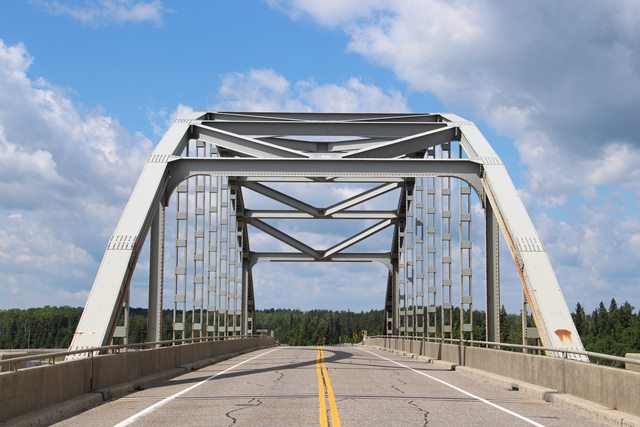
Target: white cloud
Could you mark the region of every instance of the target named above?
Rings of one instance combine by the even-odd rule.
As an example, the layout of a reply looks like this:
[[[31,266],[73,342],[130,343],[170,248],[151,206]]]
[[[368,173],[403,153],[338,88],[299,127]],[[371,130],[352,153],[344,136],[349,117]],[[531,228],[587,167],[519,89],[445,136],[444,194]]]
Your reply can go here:
[[[15,289],[28,289],[50,295],[47,304],[65,303],[71,295],[53,291],[59,288],[77,296],[90,287],[107,240],[137,177],[151,149],[151,142],[141,134],[132,134],[121,127],[116,119],[99,111],[82,111],[60,90],[43,79],[33,79],[28,73],[32,60],[23,45],[6,46],[0,39],[0,192],[4,195],[0,201],[0,263],[5,279],[0,279],[0,286],[11,298],[0,298],[0,307],[36,305],[42,301],[30,291],[17,294]]]
[[[291,18],[295,19],[299,19],[307,13],[311,15],[322,24],[331,26],[348,23],[355,18],[364,18],[369,16],[374,9],[384,6],[384,0],[327,0],[320,2],[313,0],[295,0],[291,1],[283,0],[266,0],[271,7],[288,13]]]
[[[160,0],[143,1],[129,0],[112,0],[84,1],[74,4],[61,0],[33,0],[34,6],[41,7],[51,15],[67,16],[83,24],[95,27],[104,27],[112,24],[133,23],[151,23],[158,26],[163,24],[163,16],[167,11]]]
[[[352,310],[353,311],[368,310],[374,307],[383,307],[387,280],[387,268],[379,263],[265,263],[256,264],[253,272],[255,299],[259,309],[274,307],[294,308],[303,310],[316,309]]]
[[[435,94],[446,108],[487,123],[498,132],[512,139],[525,169],[522,194],[550,252],[561,284],[572,302],[579,298],[640,297],[639,290],[626,279],[640,275],[636,262],[621,260],[633,251],[637,227],[640,163],[640,109],[640,3],[636,1],[606,2],[513,2],[428,0],[420,2],[405,0],[364,2],[361,8],[353,2],[315,2],[304,0],[271,0],[271,5],[297,19],[308,17],[329,28],[341,28],[349,38],[348,49],[392,71],[415,90]],[[625,271],[625,281],[619,278],[620,271]]]
[[[271,2],[295,16],[306,14],[324,25],[341,24],[350,39],[349,49],[392,70],[416,90],[432,92],[447,106],[478,117],[487,122],[495,129],[514,139],[521,150],[536,150],[541,139],[545,156],[523,156],[524,163],[532,170],[546,165],[552,152],[566,166],[584,160],[595,160],[616,150],[638,157],[640,145],[637,117],[640,103],[640,4],[635,2],[585,4],[581,2],[538,2],[534,4],[515,2],[498,5],[488,1],[479,2],[430,0],[418,3],[405,0],[391,2],[367,1],[361,10],[349,2],[313,2],[301,0]],[[578,186],[610,184],[611,163],[591,161],[588,168],[576,168],[572,177],[561,177],[562,168],[549,181],[559,178],[573,180],[572,191]],[[635,167],[634,162],[618,162],[617,176],[626,177]],[[558,193],[568,189],[548,186],[545,192]],[[571,23],[567,25],[566,16],[572,16]]]
[[[217,103],[213,110],[242,111],[304,111],[367,112],[371,111],[402,112],[409,111],[402,93],[392,89],[386,91],[374,85],[365,83],[360,78],[352,77],[342,84],[318,84],[313,79],[291,82],[272,69],[253,69],[247,72],[236,72],[224,76],[218,90]]]

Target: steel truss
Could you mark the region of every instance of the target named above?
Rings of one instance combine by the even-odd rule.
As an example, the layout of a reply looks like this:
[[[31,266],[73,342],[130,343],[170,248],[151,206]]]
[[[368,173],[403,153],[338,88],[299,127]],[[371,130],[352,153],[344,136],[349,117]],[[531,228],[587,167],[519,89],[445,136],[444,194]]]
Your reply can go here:
[[[500,284],[499,279],[499,231],[503,233],[519,274],[524,294],[543,346],[582,351],[583,347],[544,248],[502,162],[474,124],[452,114],[271,113],[199,112],[175,121],[147,161],[106,250],[70,348],[75,349],[106,345],[119,336],[125,337],[131,277],[146,236],[150,233],[149,316],[149,341],[160,340],[166,247],[173,247],[173,338],[250,334],[255,330],[252,267],[258,262],[381,262],[389,268],[385,306],[385,333],[414,337],[473,338],[472,300],[472,211],[475,197],[485,210],[485,237],[487,308],[487,340],[499,341]],[[274,219],[334,219],[369,220],[369,226],[326,249],[313,248],[268,222]],[[316,206],[271,187],[269,182],[373,183],[370,189],[326,207]],[[394,232],[388,253],[351,252],[347,249],[390,227]],[[248,225],[293,248],[288,252],[251,252]],[[253,209],[245,206],[243,192],[247,189],[282,205],[281,209]],[[368,210],[358,206],[394,191],[399,195],[396,209]],[[174,239],[165,239],[165,211],[171,200],[175,209]]]

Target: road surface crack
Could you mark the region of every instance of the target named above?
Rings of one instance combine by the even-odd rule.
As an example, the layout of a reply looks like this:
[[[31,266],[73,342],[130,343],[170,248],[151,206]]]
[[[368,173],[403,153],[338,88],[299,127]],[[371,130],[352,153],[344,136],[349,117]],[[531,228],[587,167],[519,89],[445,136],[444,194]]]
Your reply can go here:
[[[398,370],[394,370],[394,372],[397,376],[397,378],[396,378],[401,384],[402,385],[406,385],[407,383],[401,379],[400,375],[400,371]]]
[[[402,390],[394,385],[391,385],[392,388],[398,391],[403,394],[405,394],[405,391]]]
[[[279,376],[278,378],[277,378],[273,381],[274,383],[279,381],[284,377],[284,373],[280,371],[275,370],[274,372],[280,375]]]
[[[236,425],[237,419],[230,414],[249,408],[253,408],[258,406],[262,404],[263,403],[260,399],[252,398],[245,404],[238,404],[234,406],[240,406],[239,408],[231,410],[225,413],[225,416],[232,420],[231,424],[228,425],[231,426]],[[257,403],[252,403],[255,401]]]
[[[400,372],[397,370],[392,371],[397,375],[396,379],[400,384],[400,386],[406,386],[407,383],[400,378]],[[405,391],[404,391],[395,385],[391,385],[392,388],[398,391],[403,394],[405,394]]]
[[[428,419],[429,411],[425,410],[416,404],[415,404],[413,400],[412,400],[407,403],[412,406],[413,406],[421,412],[423,413],[424,417],[424,422],[423,427],[425,427],[427,426],[429,422]]]

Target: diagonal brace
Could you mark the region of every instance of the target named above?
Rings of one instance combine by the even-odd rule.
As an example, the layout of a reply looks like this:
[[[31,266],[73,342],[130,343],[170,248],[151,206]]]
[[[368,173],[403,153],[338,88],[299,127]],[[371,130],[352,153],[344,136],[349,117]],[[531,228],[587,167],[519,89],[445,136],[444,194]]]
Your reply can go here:
[[[258,219],[253,218],[246,221],[258,229],[305,254],[312,256],[316,260],[322,258],[319,252],[298,240],[268,224]]]
[[[372,147],[368,147],[354,151],[343,156],[345,158],[391,158],[408,155],[425,149],[434,146],[447,142],[458,139],[457,128],[452,126],[445,127],[404,137],[386,142],[379,143]]]
[[[241,184],[247,188],[271,199],[289,206],[300,211],[305,212],[315,217],[320,216],[321,212],[316,208],[293,197],[287,195],[270,187],[264,185],[257,182],[246,181]]]
[[[249,137],[203,125],[197,125],[192,127],[198,139],[225,149],[251,157],[302,158],[308,158],[309,156],[300,151],[285,147],[280,146]]]
[[[400,183],[395,182],[393,183],[389,183],[378,186],[359,194],[351,197],[341,202],[335,204],[327,208],[323,212],[324,216],[329,216],[337,212],[342,211],[351,207],[372,199],[391,191],[399,187]]]
[[[391,225],[393,221],[388,219],[379,222],[368,228],[348,238],[328,249],[322,254],[323,258],[327,258],[344,250],[371,236],[372,235],[377,233]]]

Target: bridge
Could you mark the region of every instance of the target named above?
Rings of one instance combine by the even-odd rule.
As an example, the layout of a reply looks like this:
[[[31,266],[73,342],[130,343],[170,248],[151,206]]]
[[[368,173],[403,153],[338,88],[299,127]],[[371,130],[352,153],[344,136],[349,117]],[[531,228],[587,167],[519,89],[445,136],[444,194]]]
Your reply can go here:
[[[592,364],[590,358],[606,356],[585,352],[546,251],[500,158],[473,123],[453,114],[393,114],[196,112],[173,123],[148,160],[108,244],[68,353],[15,359],[13,372],[0,375],[1,420],[43,425],[105,402],[65,421],[62,425],[199,424],[319,425],[474,424],[594,425],[607,420],[632,424],[640,417],[640,373]],[[253,267],[260,262],[375,262],[386,266],[383,336],[367,338],[362,346],[278,347],[271,337],[256,336]],[[502,234],[513,259],[522,292],[522,345],[500,343],[501,293],[499,243]],[[147,343],[129,343],[128,335],[131,277],[147,240],[149,249]],[[284,222],[303,219],[323,224],[346,220],[362,224],[361,230],[330,247],[317,249],[284,231]],[[356,185],[363,190],[326,207],[294,197],[281,189],[283,183],[312,185],[314,194],[344,182]],[[290,250],[268,252],[251,250],[252,237],[258,232],[274,238]],[[387,250],[374,252],[355,249],[384,230],[391,231]],[[168,300],[172,309],[171,342],[161,342],[163,303]],[[486,336],[473,336],[473,307],[486,308]],[[18,370],[18,363],[37,358],[51,360],[52,365]],[[265,209],[250,204],[257,194],[278,207]],[[392,208],[372,209],[384,198],[395,198]],[[484,289],[484,301],[474,300],[474,287]],[[33,390],[41,390],[39,398],[24,402]],[[637,359],[612,358],[635,367]],[[485,258],[479,264],[471,255],[479,253]]]

